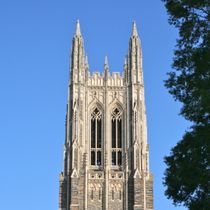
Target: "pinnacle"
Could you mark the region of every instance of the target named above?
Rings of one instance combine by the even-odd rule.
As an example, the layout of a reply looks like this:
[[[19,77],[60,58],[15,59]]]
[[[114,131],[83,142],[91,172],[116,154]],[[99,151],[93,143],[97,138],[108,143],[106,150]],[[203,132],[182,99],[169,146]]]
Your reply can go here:
[[[134,37],[138,37],[138,35],[136,23],[137,22],[133,21],[132,32],[132,36]]]
[[[79,36],[81,36],[80,24],[79,20],[77,20],[76,25],[76,33],[75,34]]]
[[[109,71],[108,57],[106,56],[105,57],[104,68],[105,74],[105,76],[106,78]]]
[[[85,64],[89,69],[88,57],[86,54],[85,59]]]
[[[108,66],[108,58],[109,57],[105,56],[105,63],[104,64]]]
[[[85,64],[88,64],[88,56],[86,54],[85,59]]]
[[[127,65],[127,56],[125,56],[124,63],[124,65]]]

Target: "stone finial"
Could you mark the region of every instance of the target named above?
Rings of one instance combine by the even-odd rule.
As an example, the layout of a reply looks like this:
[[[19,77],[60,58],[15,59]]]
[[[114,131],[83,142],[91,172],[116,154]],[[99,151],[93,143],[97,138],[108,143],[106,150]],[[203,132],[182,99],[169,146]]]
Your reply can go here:
[[[80,36],[81,36],[80,24],[79,20],[77,20],[76,25],[76,31],[75,35]]]
[[[127,56],[125,56],[124,61],[124,66],[128,65],[127,64]]]
[[[105,56],[105,61],[104,65],[107,66],[108,66],[108,58],[109,57]]]
[[[105,56],[104,68],[105,72],[108,72],[109,70],[108,58],[109,57]]]
[[[134,37],[138,37],[138,35],[136,23],[137,22],[133,21],[132,32],[132,36]]]
[[[109,57],[105,56],[104,69],[104,77],[106,82],[108,77],[109,71],[109,69],[108,58]]]

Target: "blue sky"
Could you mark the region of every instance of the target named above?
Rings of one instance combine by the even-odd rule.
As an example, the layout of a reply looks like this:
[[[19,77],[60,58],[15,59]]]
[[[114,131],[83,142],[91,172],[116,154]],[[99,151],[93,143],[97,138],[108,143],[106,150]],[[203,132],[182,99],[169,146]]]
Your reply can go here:
[[[150,146],[150,167],[154,175],[154,198],[155,210],[183,210],[183,207],[174,207],[171,201],[166,199],[162,182],[165,166],[162,158],[169,153],[171,147],[175,145],[189,125],[183,118],[178,115],[180,106],[168,93],[163,84],[163,80],[167,78],[166,72],[170,71],[177,32],[167,21],[167,15],[163,3],[159,0],[85,0],[65,0],[61,1],[55,0],[9,0],[5,1],[1,0],[0,5],[0,120],[0,209],[13,210],[58,210],[58,175],[62,168],[62,162],[65,116],[67,97],[67,85],[69,74],[69,59],[72,37],[74,33],[76,20],[80,19],[81,28],[85,43],[85,48],[89,58],[90,67],[92,71],[103,71],[104,56],[108,54],[110,71],[122,71],[123,61],[128,48],[128,42],[131,31],[132,20],[136,20],[143,47],[143,61],[148,123],[148,139]]]

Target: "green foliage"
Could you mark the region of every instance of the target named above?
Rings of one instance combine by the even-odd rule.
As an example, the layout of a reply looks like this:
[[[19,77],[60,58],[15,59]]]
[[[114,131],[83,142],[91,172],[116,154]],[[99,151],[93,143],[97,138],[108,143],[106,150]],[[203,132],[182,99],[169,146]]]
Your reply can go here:
[[[169,73],[169,78],[166,82],[166,86],[169,90],[169,91],[175,98],[183,103],[183,107],[181,113],[185,118],[196,123],[206,124],[210,123],[210,1],[202,0],[164,0],[169,16],[169,22],[179,29],[179,38],[177,41],[177,45],[174,58],[173,67],[176,71]]]
[[[210,193],[210,161],[207,155],[210,155],[209,151],[210,133],[210,0],[162,0],[165,4],[169,17],[169,23],[177,28],[179,32],[179,36],[174,54],[174,60],[172,66],[174,71],[168,73],[169,78],[165,81],[165,85],[176,100],[180,101],[183,105],[180,114],[193,123],[191,130],[185,133],[182,140],[172,149],[170,156],[164,159],[168,167],[165,174],[164,184],[167,186],[166,195],[173,200],[175,204],[183,204],[191,209],[209,209]],[[202,159],[205,155],[206,159]],[[207,167],[203,167],[206,163]]]
[[[183,202],[189,209],[194,210],[205,210],[209,209],[210,205],[210,145],[209,137],[210,135],[210,126],[197,126],[190,132],[186,132],[181,141],[173,148],[171,152],[171,156],[165,157],[165,162],[168,167],[165,172],[165,178],[164,182],[167,186],[166,195],[173,200],[174,204],[179,204]]]

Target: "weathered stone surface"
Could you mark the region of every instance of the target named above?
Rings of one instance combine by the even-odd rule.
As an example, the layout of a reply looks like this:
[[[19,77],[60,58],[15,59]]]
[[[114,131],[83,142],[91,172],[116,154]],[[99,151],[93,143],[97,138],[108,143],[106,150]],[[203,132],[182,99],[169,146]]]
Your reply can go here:
[[[104,70],[104,74],[96,73],[90,74],[87,56],[85,59],[84,45],[79,23],[78,21],[72,44],[71,65],[71,77],[69,83],[69,91],[66,121],[66,137],[64,149],[64,169],[60,176],[59,203],[59,210],[153,210],[153,179],[149,169],[149,154],[147,140],[147,131],[142,63],[142,53],[138,34],[136,24],[134,23],[131,37],[129,43],[129,49],[124,66],[123,76],[116,72],[110,74],[109,69],[108,58],[105,59]]]
[[[151,209],[155,208],[153,206],[153,178],[151,174],[150,174],[149,178],[146,182],[146,207],[147,209]]]
[[[65,210],[67,207],[67,181],[64,177],[63,173],[60,174],[59,194],[59,205],[60,209]]]

